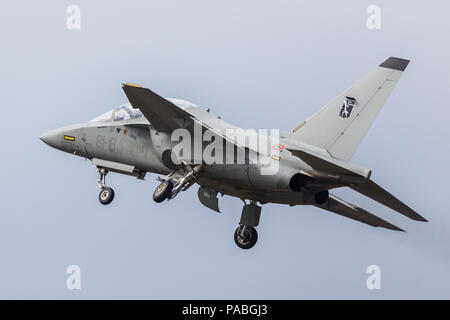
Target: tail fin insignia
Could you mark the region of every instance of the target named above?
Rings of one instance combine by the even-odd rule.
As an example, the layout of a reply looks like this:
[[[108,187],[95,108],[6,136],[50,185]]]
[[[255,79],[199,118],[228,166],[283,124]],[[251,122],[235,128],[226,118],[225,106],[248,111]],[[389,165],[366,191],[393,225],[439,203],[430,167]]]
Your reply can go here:
[[[349,97],[346,96],[345,98],[346,98],[341,108],[339,115],[340,116],[343,118],[349,118],[353,108],[356,106],[356,99]]]

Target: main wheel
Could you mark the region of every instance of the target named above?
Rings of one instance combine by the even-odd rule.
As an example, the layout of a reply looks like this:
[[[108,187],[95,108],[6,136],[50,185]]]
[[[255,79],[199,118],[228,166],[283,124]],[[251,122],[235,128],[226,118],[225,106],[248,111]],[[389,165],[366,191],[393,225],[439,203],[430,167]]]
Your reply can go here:
[[[106,187],[101,190],[99,194],[99,200],[101,204],[106,205],[112,202],[115,194],[113,189],[109,187]]]
[[[253,227],[246,226],[248,227],[246,227],[243,235],[241,235],[243,226],[241,224],[236,230],[234,234],[234,239],[237,246],[243,249],[249,249],[253,247],[256,243],[258,238],[257,230]]]
[[[173,186],[172,182],[169,180],[165,181],[163,181],[156,189],[154,192],[153,196],[153,200],[158,203],[159,203],[165,200],[170,194],[172,190]]]

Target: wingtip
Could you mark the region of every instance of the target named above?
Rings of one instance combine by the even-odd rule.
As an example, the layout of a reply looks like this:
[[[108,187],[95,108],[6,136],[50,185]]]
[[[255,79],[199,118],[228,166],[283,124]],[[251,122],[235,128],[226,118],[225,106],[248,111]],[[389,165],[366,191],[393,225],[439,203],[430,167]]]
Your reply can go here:
[[[395,231],[406,232],[406,231],[386,221],[384,221],[385,223],[384,225],[380,225],[376,227],[381,227],[387,229]]]
[[[422,222],[429,222],[428,220],[416,212],[414,210],[410,209],[410,214],[409,216],[412,220]]]
[[[398,70],[403,72],[409,64],[410,60],[405,59],[396,57],[390,57],[381,64],[380,63],[380,67],[383,67]]]
[[[137,84],[131,83],[122,83],[122,87],[133,87],[142,88],[142,86]]]

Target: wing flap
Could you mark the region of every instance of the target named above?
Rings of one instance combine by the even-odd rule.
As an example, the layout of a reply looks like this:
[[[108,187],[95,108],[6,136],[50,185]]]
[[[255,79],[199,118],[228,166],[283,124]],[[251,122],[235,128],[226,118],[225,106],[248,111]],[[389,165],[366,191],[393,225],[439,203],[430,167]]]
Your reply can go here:
[[[324,204],[320,205],[315,204],[316,207],[338,214],[346,217],[369,225],[375,227],[381,227],[392,230],[399,231],[405,231],[400,228],[372,214],[361,208],[347,202],[335,196],[330,194],[328,201]]]
[[[427,222],[427,220],[409,207],[371,180],[369,180],[367,184],[355,185],[349,187],[354,190],[384,205],[399,213],[417,221],[422,221]]]

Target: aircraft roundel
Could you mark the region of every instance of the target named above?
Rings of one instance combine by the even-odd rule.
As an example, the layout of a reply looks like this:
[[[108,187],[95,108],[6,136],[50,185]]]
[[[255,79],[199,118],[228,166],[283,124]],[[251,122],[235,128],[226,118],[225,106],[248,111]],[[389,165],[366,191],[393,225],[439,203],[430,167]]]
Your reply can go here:
[[[274,150],[279,150],[277,151],[284,149],[285,147],[285,145],[281,144],[277,144],[272,147]]]

